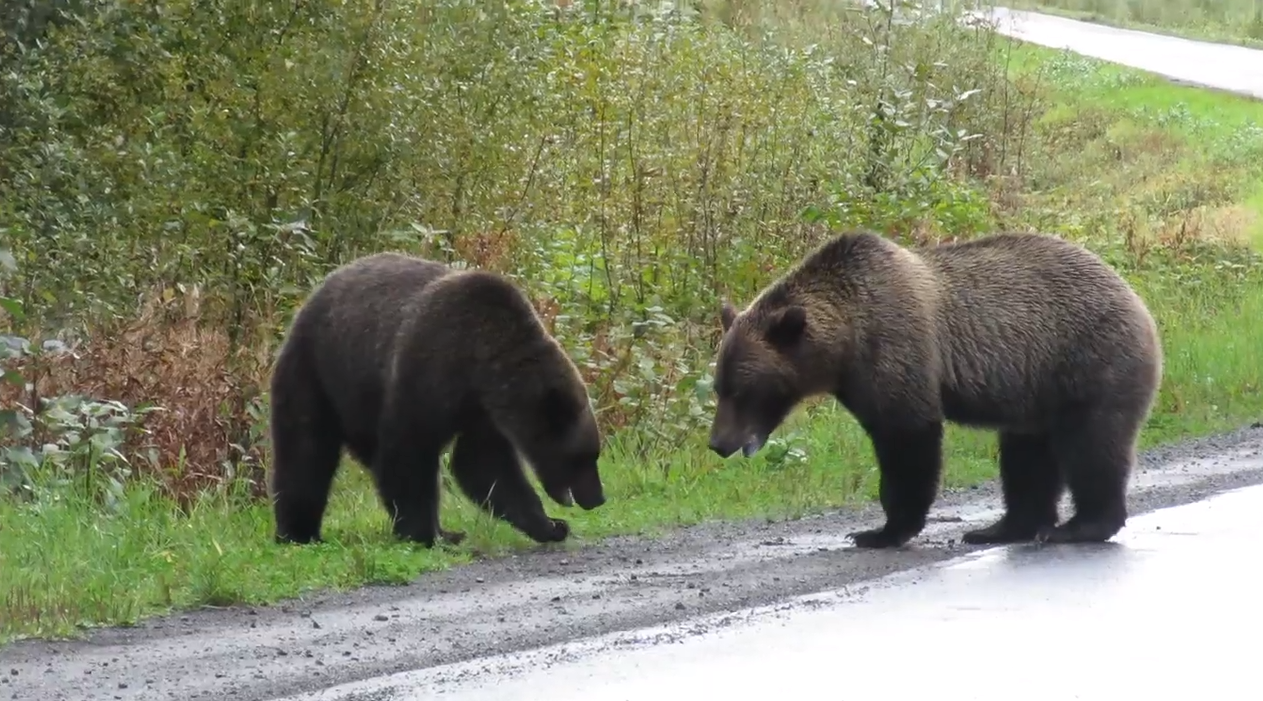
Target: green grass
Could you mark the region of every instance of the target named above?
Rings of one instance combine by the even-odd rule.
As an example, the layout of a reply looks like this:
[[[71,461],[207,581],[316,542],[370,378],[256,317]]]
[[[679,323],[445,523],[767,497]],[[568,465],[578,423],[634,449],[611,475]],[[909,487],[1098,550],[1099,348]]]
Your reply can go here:
[[[1254,0],[1217,0],[1213,2],[1181,0],[1014,0],[1005,4],[1016,9],[1026,9],[1114,26],[1207,41],[1236,44],[1263,49],[1263,5]]]
[[[1135,72],[1025,46],[1014,53],[1013,71],[1031,81],[1040,70],[1048,90],[1027,157],[1034,164],[1015,194],[997,186],[995,201],[1005,223],[1034,225],[1087,241],[1122,267],[1158,316],[1166,351],[1165,378],[1157,408],[1142,438],[1145,447],[1221,430],[1263,416],[1263,327],[1246,321],[1263,318],[1263,272],[1231,244],[1260,233],[1249,213],[1263,214],[1263,184],[1255,125],[1263,122],[1263,105],[1221,94],[1169,85]],[[111,507],[93,504],[65,489],[60,499],[31,502],[0,501],[0,638],[72,635],[79,626],[132,622],[177,606],[268,602],[322,589],[408,581],[420,573],[531,545],[519,533],[478,513],[465,499],[445,494],[443,523],[471,532],[468,547],[427,551],[391,541],[386,520],[362,469],[349,462],[335,484],[323,545],[303,548],[273,546],[271,513],[259,504],[224,496],[195,501],[185,512],[141,484],[129,487]],[[570,518],[575,539],[561,547],[576,547],[611,534],[653,534],[665,528],[717,519],[795,516],[874,498],[877,484],[871,448],[849,415],[826,401],[797,413],[756,458],[721,461],[706,451],[702,434],[676,454],[648,459],[632,456],[614,439],[601,465],[610,501],[594,513],[548,507],[554,515]],[[995,439],[987,433],[951,427],[947,439],[947,485],[966,485],[995,476]],[[1179,222],[1192,241],[1178,240]]]
[[[1151,234],[1165,225],[1198,226],[1198,236],[1228,242],[1251,242],[1257,248],[1263,245],[1263,102],[1226,92],[1176,85],[1156,75],[1063,51],[1030,45],[1017,45],[1009,57],[1011,74],[1054,87],[1036,124],[1049,152],[1068,154],[1035,170],[1033,177],[1036,204],[1052,203],[1054,221],[1066,210],[1085,216],[1138,217],[1137,226]]]

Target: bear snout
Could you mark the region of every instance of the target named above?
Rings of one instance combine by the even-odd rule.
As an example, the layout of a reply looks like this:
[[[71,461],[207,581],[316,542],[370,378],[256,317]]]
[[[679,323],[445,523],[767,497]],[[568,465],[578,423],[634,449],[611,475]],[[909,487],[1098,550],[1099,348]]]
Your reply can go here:
[[[570,492],[575,503],[585,510],[591,510],[602,506],[606,501],[603,491],[603,487],[598,474],[595,470],[585,470],[580,472],[571,487]]]
[[[744,457],[751,457],[760,450],[764,442],[759,436],[752,436],[747,438],[728,438],[724,439],[712,437],[709,443],[709,448],[722,458],[726,459],[740,451]]]
[[[711,434],[708,447],[720,457],[725,459],[742,450],[747,441],[739,432],[723,430],[717,427]]]
[[[710,433],[708,447],[722,459],[727,459],[742,449],[748,440],[747,433],[743,421],[736,418],[736,412],[730,402],[720,399],[716,407],[716,412],[713,418]]]
[[[720,439],[712,436],[709,442],[709,448],[720,457],[725,459],[736,453],[740,445],[732,441]]]
[[[752,436],[742,445],[741,449],[744,457],[751,457],[761,449],[765,441],[764,437],[759,436]]]

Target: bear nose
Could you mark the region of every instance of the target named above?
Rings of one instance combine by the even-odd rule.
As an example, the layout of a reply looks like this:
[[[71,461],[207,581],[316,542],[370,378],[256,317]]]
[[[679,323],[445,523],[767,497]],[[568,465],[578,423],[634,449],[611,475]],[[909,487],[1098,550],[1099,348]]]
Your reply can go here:
[[[725,443],[722,439],[712,437],[709,442],[709,448],[722,458],[727,458],[736,452],[736,447]]]

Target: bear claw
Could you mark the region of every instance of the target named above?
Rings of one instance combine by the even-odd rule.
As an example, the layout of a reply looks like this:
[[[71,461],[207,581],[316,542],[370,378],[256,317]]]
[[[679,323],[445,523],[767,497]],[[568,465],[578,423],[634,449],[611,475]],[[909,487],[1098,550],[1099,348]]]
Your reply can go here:
[[[570,533],[570,528],[568,522],[562,519],[551,519],[553,526],[553,531],[552,540],[555,542],[560,542],[566,540]]]

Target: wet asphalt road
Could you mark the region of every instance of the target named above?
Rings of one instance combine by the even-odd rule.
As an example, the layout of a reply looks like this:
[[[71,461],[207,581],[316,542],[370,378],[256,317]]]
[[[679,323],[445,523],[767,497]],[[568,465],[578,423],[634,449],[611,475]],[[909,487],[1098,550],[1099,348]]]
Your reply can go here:
[[[285,699],[296,701],[379,700],[442,698],[451,701],[623,701],[633,699],[818,698],[823,687],[836,699],[928,698],[985,701],[1148,698],[1250,698],[1257,682],[1253,668],[1260,650],[1224,631],[1236,629],[1249,639],[1263,622],[1257,587],[1263,564],[1257,553],[1263,486],[1251,486],[1187,505],[1151,512],[1133,520],[1124,536],[1100,546],[1015,546],[987,550],[883,578],[871,584],[799,598],[776,605],[471,662],[438,667]],[[971,666],[981,673],[959,674]]]
[[[315,699],[342,701],[425,699],[444,688],[449,698],[634,698],[671,688],[670,698],[687,697],[689,684],[719,692],[721,683],[752,693],[773,682],[778,692],[808,691],[800,671],[822,669],[845,678],[831,686],[873,699],[860,685],[898,675],[900,690],[930,690],[935,698],[1000,698],[987,693],[1021,685],[1023,698],[1074,698],[1073,690],[1113,688],[1141,698],[1151,687],[1179,692],[1197,664],[1197,692],[1216,698],[1228,682],[1253,687],[1229,675],[1247,669],[1223,636],[1203,634],[1211,624],[1251,631],[1258,615],[1239,583],[1257,582],[1258,547],[1245,541],[1259,522],[1259,488],[1204,503],[1188,513],[1154,511],[1206,499],[1227,490],[1263,484],[1263,424],[1144,454],[1129,501],[1134,518],[1112,546],[989,549],[960,546],[959,534],[997,516],[1000,503],[995,484],[944,494],[934,508],[932,525],[906,549],[882,552],[856,551],[842,534],[882,522],[876,507],[793,521],[707,524],[655,538],[617,538],[581,548],[575,543],[426,575],[406,587],[378,587],[255,609],[204,610],[150,620],[134,628],[102,630],[75,642],[23,642],[0,649],[0,700]],[[511,673],[514,665],[543,656],[559,663],[527,684]],[[889,661],[872,652],[897,644],[909,651]],[[796,597],[843,589],[813,604]],[[1038,686],[1017,682],[1017,675],[1041,673]],[[534,649],[534,658],[511,656]]]

